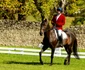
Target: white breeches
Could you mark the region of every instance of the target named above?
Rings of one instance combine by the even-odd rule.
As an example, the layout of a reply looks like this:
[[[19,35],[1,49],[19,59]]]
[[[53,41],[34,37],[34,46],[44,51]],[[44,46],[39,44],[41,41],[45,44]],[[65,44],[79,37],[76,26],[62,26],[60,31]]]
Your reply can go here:
[[[62,34],[62,30],[59,29],[58,31],[58,35],[61,36]]]
[[[66,33],[64,31],[60,30],[58,30],[58,35],[61,36],[62,34],[62,38],[63,40],[68,38]],[[56,30],[55,29],[56,38],[58,38]]]

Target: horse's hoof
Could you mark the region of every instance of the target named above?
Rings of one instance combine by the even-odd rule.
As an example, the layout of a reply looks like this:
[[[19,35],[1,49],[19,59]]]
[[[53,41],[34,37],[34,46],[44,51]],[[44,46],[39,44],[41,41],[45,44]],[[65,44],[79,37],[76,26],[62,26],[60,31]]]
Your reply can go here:
[[[70,65],[70,63],[69,61],[67,65]]]
[[[67,65],[65,62],[64,65]]]
[[[68,63],[64,62],[64,65],[70,65],[70,63]]]
[[[52,64],[49,65],[52,66]]]
[[[67,65],[67,60],[65,60],[64,63],[64,65]]]
[[[41,60],[40,64],[43,65],[43,62]]]

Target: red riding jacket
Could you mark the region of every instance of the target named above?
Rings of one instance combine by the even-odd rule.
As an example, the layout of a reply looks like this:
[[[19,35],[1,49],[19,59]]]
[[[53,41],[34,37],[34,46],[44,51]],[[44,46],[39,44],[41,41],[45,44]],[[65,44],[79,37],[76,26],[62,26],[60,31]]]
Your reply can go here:
[[[55,24],[57,29],[61,29],[62,31],[62,28],[65,23],[65,17],[62,13],[58,18],[57,20],[57,15],[54,15],[52,21],[52,23],[54,26]]]

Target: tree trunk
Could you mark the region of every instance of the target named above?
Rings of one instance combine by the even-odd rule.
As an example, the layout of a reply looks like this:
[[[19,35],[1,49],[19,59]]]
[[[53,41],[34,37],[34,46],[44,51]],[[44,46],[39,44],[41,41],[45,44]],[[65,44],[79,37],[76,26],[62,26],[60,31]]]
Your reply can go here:
[[[45,19],[44,13],[41,7],[42,6],[42,2],[40,3],[38,3],[38,0],[34,0],[36,6],[41,15],[41,19],[43,23],[44,17]]]
[[[18,20],[26,20],[26,15],[23,15],[21,9],[22,6],[25,6],[25,0],[17,0],[21,3],[22,3],[19,7],[18,16]]]
[[[64,14],[65,10],[66,0],[62,0],[60,1],[59,2],[59,7],[62,7],[63,11]]]
[[[63,13],[65,12],[65,8],[66,0],[60,0],[62,1],[62,5]]]

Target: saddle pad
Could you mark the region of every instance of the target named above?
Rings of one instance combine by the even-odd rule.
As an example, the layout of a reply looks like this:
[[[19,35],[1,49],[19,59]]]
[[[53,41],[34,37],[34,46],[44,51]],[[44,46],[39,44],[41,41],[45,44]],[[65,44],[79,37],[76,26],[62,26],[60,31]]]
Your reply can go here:
[[[63,40],[68,38],[67,34],[63,31],[62,32],[62,36]]]
[[[67,34],[63,31],[62,32],[62,38],[63,40],[68,38]],[[55,34],[57,39],[58,39],[57,33],[55,29],[54,30]]]

